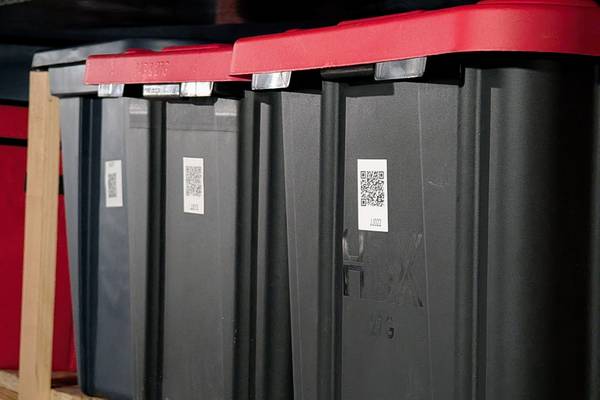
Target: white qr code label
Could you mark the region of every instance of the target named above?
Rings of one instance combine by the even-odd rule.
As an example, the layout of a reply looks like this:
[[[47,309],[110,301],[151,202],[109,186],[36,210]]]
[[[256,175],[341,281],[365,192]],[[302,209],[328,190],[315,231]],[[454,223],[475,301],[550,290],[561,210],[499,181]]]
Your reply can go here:
[[[122,161],[120,160],[105,161],[105,194],[106,206],[107,208],[118,207],[123,207],[122,169]]]
[[[358,230],[367,231],[388,232],[388,199],[387,176],[387,160],[367,159],[357,159],[358,185]]]
[[[189,158],[183,157],[183,187],[184,213],[200,214],[204,214],[204,162],[203,158]]]

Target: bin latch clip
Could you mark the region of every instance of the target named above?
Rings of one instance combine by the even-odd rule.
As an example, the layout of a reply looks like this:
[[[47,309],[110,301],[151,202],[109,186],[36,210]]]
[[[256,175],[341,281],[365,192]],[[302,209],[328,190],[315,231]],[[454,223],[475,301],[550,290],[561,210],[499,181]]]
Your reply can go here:
[[[282,71],[284,72],[264,73],[258,73],[252,75],[252,89],[255,90],[284,89],[289,87],[291,79],[291,71]]]
[[[416,78],[422,77],[425,73],[427,57],[420,57],[409,59],[392,61],[380,62],[375,64],[375,73],[374,77],[376,81],[389,80],[396,80]]]
[[[123,96],[125,84],[110,83],[108,84],[98,84],[98,97],[117,98]]]

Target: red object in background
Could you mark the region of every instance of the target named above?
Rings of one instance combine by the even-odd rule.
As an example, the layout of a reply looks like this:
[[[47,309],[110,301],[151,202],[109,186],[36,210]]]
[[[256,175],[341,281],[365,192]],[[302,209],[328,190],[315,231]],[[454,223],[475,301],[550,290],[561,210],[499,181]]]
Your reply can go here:
[[[22,279],[25,211],[25,190],[27,147],[27,107],[21,107],[0,105],[0,369],[18,369],[19,355]],[[53,349],[53,371],[75,371],[75,355],[69,275],[67,254],[65,217],[63,196],[59,196],[56,292]]]

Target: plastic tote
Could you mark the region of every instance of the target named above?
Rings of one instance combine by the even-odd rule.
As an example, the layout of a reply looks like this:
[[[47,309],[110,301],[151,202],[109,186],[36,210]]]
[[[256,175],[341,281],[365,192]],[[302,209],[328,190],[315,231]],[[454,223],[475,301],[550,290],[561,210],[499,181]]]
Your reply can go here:
[[[314,70],[322,75],[321,124],[301,132],[282,132],[291,300],[295,399],[497,399],[599,398],[599,304],[598,300],[600,220],[598,176],[600,8],[594,1],[575,1],[485,1],[475,5],[346,22],[332,27],[243,39],[235,43],[231,74],[252,77],[255,90],[282,89]],[[315,115],[294,107],[281,117],[309,120]]]
[[[146,233],[152,221],[149,211],[149,184],[154,106],[146,100],[133,97],[102,99],[97,96],[97,87],[84,84],[85,60],[90,53],[120,52],[128,48],[161,48],[173,42],[134,40],[124,41],[39,53],[34,56],[33,68],[49,70],[52,95],[60,96],[61,132],[68,241],[75,327],[79,382],[84,392],[114,399],[143,397],[146,372],[144,365],[146,357],[146,333],[147,251],[150,241]]]
[[[229,76],[232,45],[204,45],[167,48],[159,52],[130,51],[119,55],[89,57],[87,64],[86,82],[99,85],[99,90],[136,91],[160,101],[160,129],[154,132],[152,167],[151,215],[156,215],[156,223],[148,227],[152,239],[149,269],[155,274],[149,281],[149,322],[152,326],[148,347],[156,357],[146,366],[152,371],[153,389],[145,394],[150,398],[173,399],[201,398],[214,399],[288,398],[291,394],[291,361],[288,278],[285,252],[264,238],[275,234],[270,229],[271,215],[260,207],[266,202],[270,188],[260,177],[268,174],[268,152],[264,157],[255,132],[254,117],[258,112],[252,100],[243,98],[247,80]]]

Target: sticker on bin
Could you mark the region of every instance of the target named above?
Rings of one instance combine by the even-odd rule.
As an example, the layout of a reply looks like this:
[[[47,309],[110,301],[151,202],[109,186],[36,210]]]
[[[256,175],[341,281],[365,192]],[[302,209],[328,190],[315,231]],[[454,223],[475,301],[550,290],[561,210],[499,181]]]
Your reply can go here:
[[[123,207],[122,168],[122,160],[111,160],[105,162],[105,190],[106,208]]]
[[[358,229],[365,231],[388,232],[388,199],[387,176],[387,160],[371,159],[358,159],[357,162],[358,185]]]
[[[184,213],[200,214],[204,214],[204,158],[193,158],[183,157],[183,187]]]

